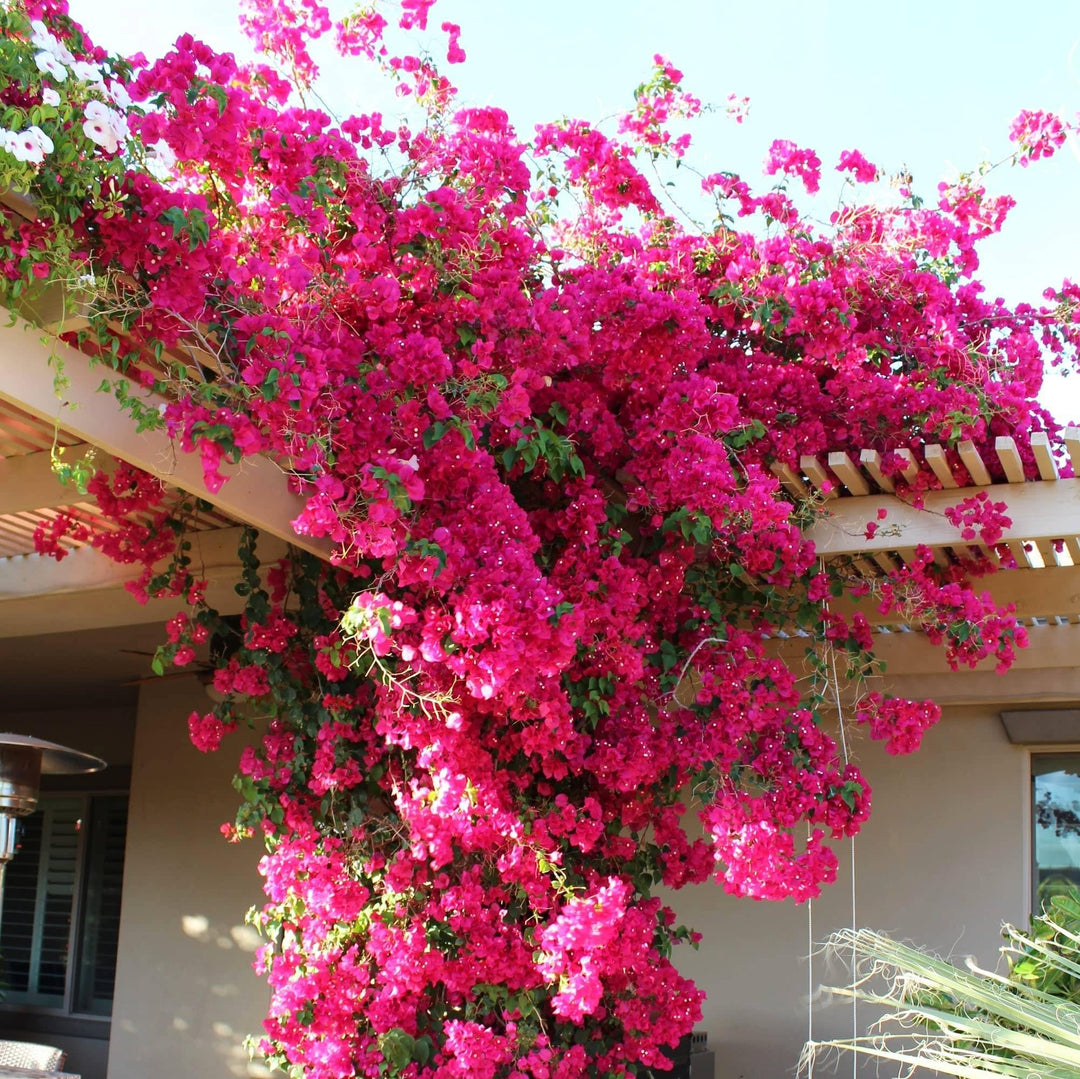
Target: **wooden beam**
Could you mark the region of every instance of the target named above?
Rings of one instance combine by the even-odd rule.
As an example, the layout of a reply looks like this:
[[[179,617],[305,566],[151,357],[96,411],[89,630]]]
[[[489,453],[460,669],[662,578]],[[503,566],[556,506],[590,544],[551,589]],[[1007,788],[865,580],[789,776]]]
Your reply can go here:
[[[945,657],[945,648],[931,643],[924,632],[911,630],[873,634],[874,654],[885,663],[888,675],[906,675],[959,673],[970,668],[962,666],[959,672],[951,672]],[[1035,670],[1076,666],[1075,657],[1080,647],[1080,625],[1065,624],[1033,626],[1027,629],[1029,647],[1018,649],[1011,670]],[[795,667],[805,660],[808,648],[814,644],[810,637],[790,636],[785,638],[774,638],[765,643],[769,652]],[[977,669],[994,673],[996,662],[992,656],[982,660]]]
[[[992,658],[975,669],[950,670],[944,658],[944,649],[931,644],[923,633],[899,633],[874,635],[876,655],[885,663],[885,674],[869,680],[865,688],[912,699],[931,699],[949,705],[992,703],[998,706],[1019,702],[1073,703],[1080,698],[1080,669],[1074,660],[1080,646],[1080,625],[1031,627],[1028,631],[1030,647],[1017,650],[1015,662],[1007,673],[997,674]],[[807,639],[790,638],[773,643],[771,650],[797,670],[806,662]]]
[[[184,605],[182,600],[171,598],[140,604],[124,589],[125,583],[138,577],[138,567],[119,564],[89,546],[72,551],[61,561],[35,554],[0,559],[0,638],[76,629],[86,630],[121,625],[163,621]],[[242,529],[229,528],[188,533],[194,573],[208,581],[208,598],[216,608],[223,602],[230,612],[243,606],[233,587],[241,577],[237,549]],[[274,563],[286,555],[288,545],[277,537],[259,536],[256,550],[262,564]]]
[[[976,593],[989,592],[998,605],[1014,604],[1017,617],[1026,621],[1032,618],[1070,617],[1075,614],[1080,615],[1080,566],[1058,566],[1051,562],[1044,568],[1003,569],[976,580],[972,585]],[[839,599],[831,599],[829,605],[831,610],[848,617],[856,611],[862,612],[870,624],[876,626],[896,624],[903,617],[894,612],[887,616],[878,613],[878,601],[870,595],[856,600],[846,596]]]
[[[55,422],[70,434],[205,500],[229,516],[327,559],[335,549],[331,541],[297,535],[291,523],[304,508],[304,500],[288,489],[286,476],[276,464],[265,457],[247,458],[238,466],[223,465],[221,470],[228,480],[218,493],[211,493],[204,484],[198,454],[183,454],[163,430],[138,432],[132,419],[121,410],[113,394],[97,391],[103,381],[115,386],[122,379],[103,364],[92,368],[86,356],[18,318],[0,328],[0,398],[47,422]],[[164,408],[165,399],[130,388],[145,407]],[[54,382],[62,373],[63,383],[58,392]]]
[[[893,696],[916,700],[929,699],[944,707],[967,705],[992,705],[996,708],[1012,704],[1073,704],[1080,699],[1080,669],[1074,665],[1033,670],[1016,668],[1002,675],[990,670],[943,672],[935,674],[888,674],[872,687]]]
[[[1044,432],[1035,432],[1031,434],[1030,443],[1040,475],[1043,480],[1056,480],[1059,476],[1059,471],[1053,456],[1048,435]]]
[[[920,510],[892,495],[883,495],[833,500],[821,510],[819,517],[806,533],[820,555],[862,554],[923,544],[949,546],[961,542],[960,531],[945,519],[944,511],[976,493],[977,487],[929,492],[924,496],[924,508]],[[1080,535],[1080,479],[1062,479],[1054,482],[1040,481],[1021,484],[997,484],[988,489],[992,500],[1006,502],[1012,525],[1003,531],[1002,540],[1018,542],[1035,539],[1067,539]],[[887,513],[874,537],[867,539],[864,534],[866,522],[876,520],[879,508]]]
[[[89,632],[121,626],[163,623],[184,607],[181,599],[151,599],[145,604],[138,604],[122,587],[111,587],[78,594],[62,593],[40,596],[27,596],[0,603],[0,643],[6,638],[28,637],[65,631]],[[207,586],[206,601],[222,615],[240,614],[245,602],[235,593],[234,580],[216,580]]]
[[[87,497],[70,486],[61,483],[53,471],[50,452],[42,451],[14,457],[0,459],[0,516],[36,510],[55,508],[85,501]],[[64,448],[63,461],[71,463],[85,456],[90,451],[95,451],[93,461],[95,468],[115,468],[115,459],[86,444],[79,444]]]

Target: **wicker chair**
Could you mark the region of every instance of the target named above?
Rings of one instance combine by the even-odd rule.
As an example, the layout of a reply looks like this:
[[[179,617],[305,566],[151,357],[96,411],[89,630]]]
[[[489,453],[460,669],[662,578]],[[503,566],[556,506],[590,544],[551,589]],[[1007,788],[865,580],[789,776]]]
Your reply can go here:
[[[46,1071],[58,1071],[62,1068],[66,1055],[60,1048],[28,1042],[0,1040],[0,1065],[30,1069],[38,1069]]]

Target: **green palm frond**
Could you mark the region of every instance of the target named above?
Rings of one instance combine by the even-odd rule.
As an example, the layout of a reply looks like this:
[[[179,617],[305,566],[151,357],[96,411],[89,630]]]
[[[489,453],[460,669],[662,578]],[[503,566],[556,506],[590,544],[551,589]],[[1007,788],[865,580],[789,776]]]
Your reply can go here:
[[[965,1079],[1006,1076],[1012,1079],[1076,1079],[1080,1074],[1080,899],[1073,893],[1055,897],[1044,914],[1034,920],[1028,932],[1007,925],[1004,932],[1009,969],[1007,976],[973,967],[963,970],[924,951],[868,929],[842,930],[831,937],[828,946],[855,959],[854,984],[831,992],[888,1008],[888,1014],[876,1024],[874,1035],[806,1043],[801,1068],[808,1069],[822,1052],[842,1050]]]

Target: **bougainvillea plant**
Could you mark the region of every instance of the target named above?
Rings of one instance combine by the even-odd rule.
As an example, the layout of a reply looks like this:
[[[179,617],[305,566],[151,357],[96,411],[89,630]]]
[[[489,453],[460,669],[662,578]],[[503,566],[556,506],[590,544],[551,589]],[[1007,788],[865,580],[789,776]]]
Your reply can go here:
[[[178,597],[159,662],[187,665],[210,652],[220,706],[188,720],[194,745],[214,751],[240,722],[258,723],[261,738],[239,758],[240,811],[229,837],[262,836],[267,905],[254,917],[268,939],[257,964],[274,991],[260,1052],[295,1075],[567,1079],[647,1073],[700,1016],[701,993],[671,963],[672,946],[693,936],[653,892],[714,879],[736,896],[805,900],[836,875],[831,841],[854,834],[869,814],[869,786],[830,736],[831,679],[874,669],[867,619],[833,612],[832,598],[870,588],[842,562],[821,563],[803,532],[816,507],[792,501],[769,467],[823,451],[875,449],[904,494],[902,449],[939,441],[962,478],[957,442],[1014,434],[1032,476],[1026,435],[1054,424],[1034,403],[1045,359],[1072,356],[1077,289],[1067,284],[1040,309],[987,299],[976,280],[977,241],[999,229],[1010,204],[966,177],[926,206],[901,183],[889,204],[884,174],[855,149],[840,156],[849,197],[824,228],[801,212],[826,165],[786,139],[771,144],[762,191],[730,172],[702,178],[709,221],[691,225],[646,175],[689,152],[687,124],[701,108],[663,57],[614,132],[571,118],[519,137],[499,108],[459,108],[448,77],[410,41],[426,30],[432,0],[404,0],[393,16],[369,6],[337,22],[314,0],[249,0],[244,20],[268,62],[245,66],[188,37],[162,60],[118,60],[93,45],[59,0],[26,0],[0,8],[0,183],[37,208],[0,219],[2,301],[31,316],[44,289],[59,289],[80,312],[63,339],[122,374],[120,403],[201,459],[209,492],[222,488],[221,463],[269,455],[305,501],[295,531],[332,542],[329,561],[300,553],[264,566],[254,532],[242,540],[244,614],[227,619],[206,605],[183,535],[198,502],[168,503],[160,483],[127,468],[89,483],[113,529],[89,540],[142,570],[134,592]],[[874,584],[878,602],[943,643],[953,664],[1008,663],[1024,631],[972,584],[986,564],[939,565],[926,552]],[[316,73],[309,42],[332,32],[341,51],[379,64],[416,106],[408,126],[368,113],[337,122],[303,104]],[[865,694],[853,715],[896,753],[911,750],[938,715],[934,705]],[[1053,152],[1065,128],[1032,112],[1014,130],[1025,160]],[[996,503],[975,501],[957,510],[956,529],[994,543],[1006,521]],[[55,554],[77,521],[60,518],[37,541]],[[464,59],[458,26],[441,24],[448,62]],[[143,387],[165,396],[164,411],[139,406]]]

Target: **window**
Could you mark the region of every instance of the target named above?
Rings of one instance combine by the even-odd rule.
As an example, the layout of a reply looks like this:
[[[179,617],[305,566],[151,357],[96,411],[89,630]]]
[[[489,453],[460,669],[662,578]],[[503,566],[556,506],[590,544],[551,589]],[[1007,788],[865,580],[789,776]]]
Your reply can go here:
[[[1032,758],[1033,792],[1033,840],[1034,862],[1033,887],[1033,908],[1037,913],[1053,895],[1067,888],[1080,886],[1080,753],[1065,754],[1036,754]]]
[[[22,821],[18,852],[6,869],[0,925],[0,967],[4,1003],[57,1010],[69,1013],[104,1016],[111,1015],[116,963],[128,800],[126,795],[57,795],[42,795],[37,812]]]

